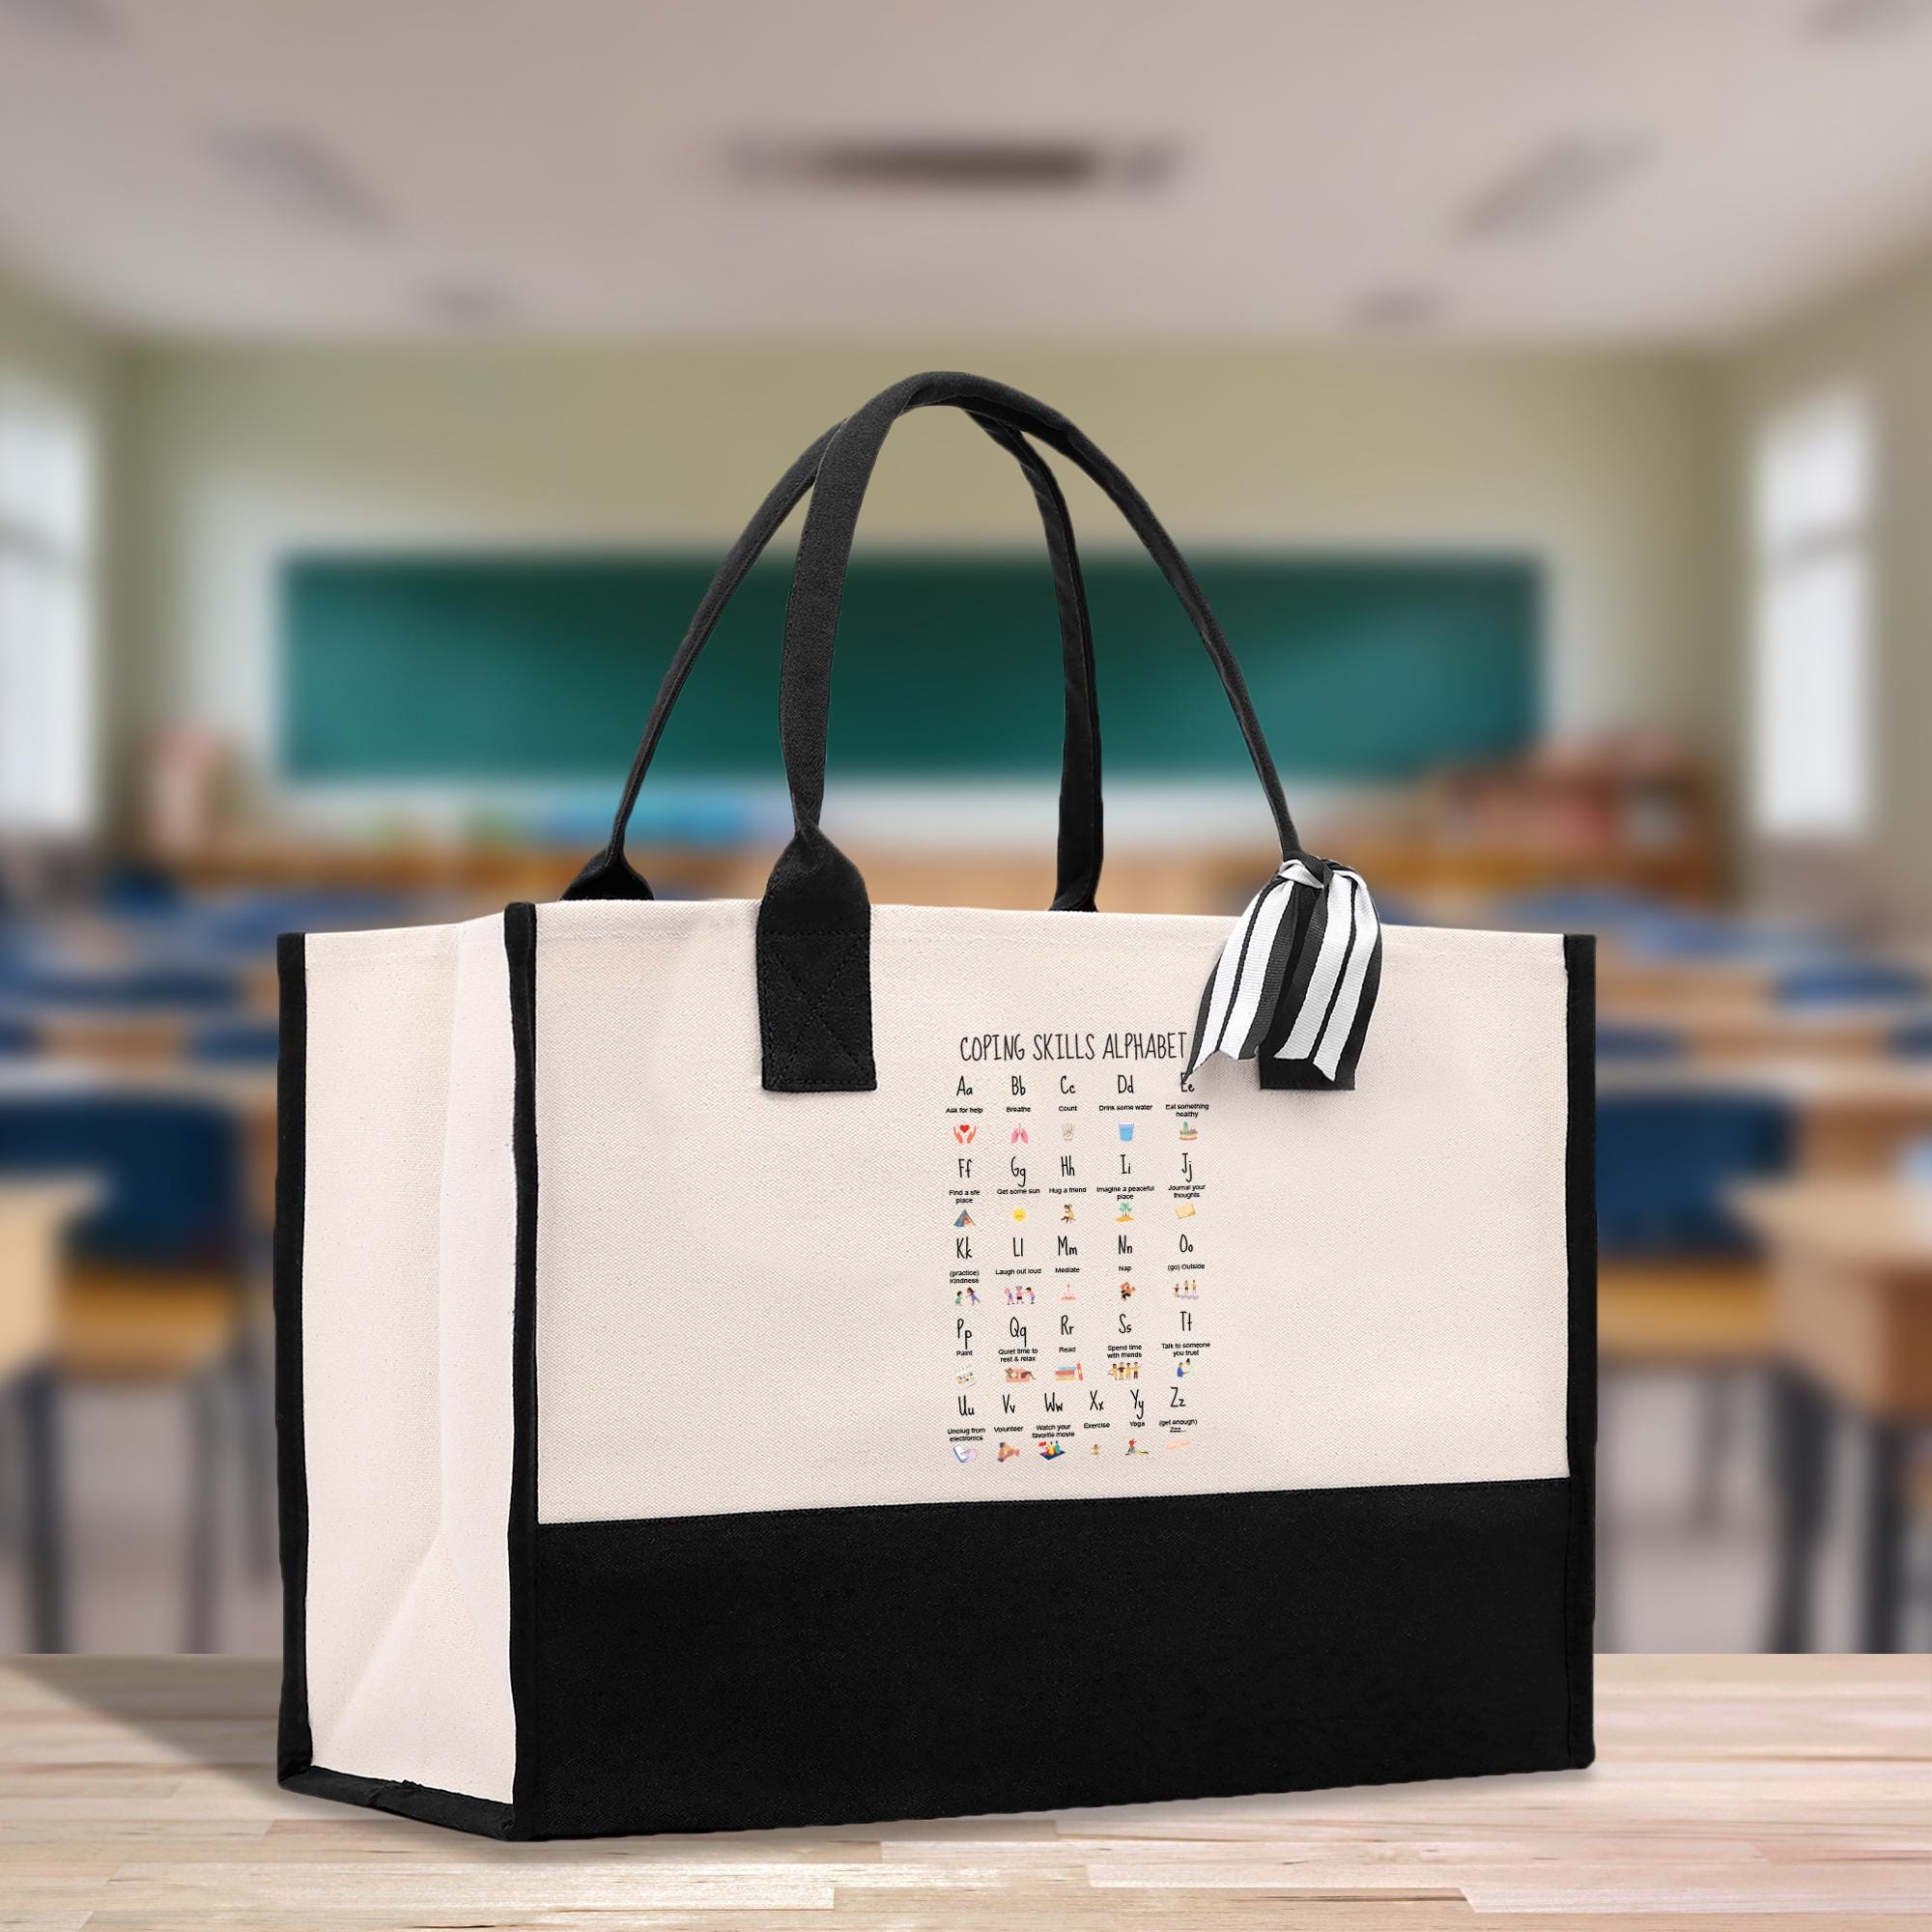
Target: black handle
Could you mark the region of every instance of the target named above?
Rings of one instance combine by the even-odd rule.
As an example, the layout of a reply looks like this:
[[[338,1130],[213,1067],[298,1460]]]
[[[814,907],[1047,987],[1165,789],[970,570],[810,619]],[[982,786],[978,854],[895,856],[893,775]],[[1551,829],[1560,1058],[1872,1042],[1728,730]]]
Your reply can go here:
[[[1080,467],[1113,499],[1177,595],[1216,668],[1267,799],[1286,861],[1300,844],[1242,674],[1196,580],[1151,509],[1121,469],[1061,413],[1016,390],[962,372],[917,375],[882,392],[837,428],[822,455],[798,552],[787,609],[780,706],[781,738],[794,815],[795,833],[772,872],[757,917],[757,967],[765,1088],[782,1092],[868,1091],[877,1084],[871,1050],[868,896],[858,869],[820,830],[834,644],[844,580],[865,490],[891,426],[912,409],[943,405],[963,408],[981,421],[1037,437]]]
[[[1051,910],[1094,911],[1103,855],[1103,838],[1098,729],[1091,626],[1070,515],[1056,475],[1026,438],[1001,420],[976,416],[980,428],[1017,460],[1037,500],[1052,569],[1061,633],[1065,696],[1056,889]],[[610,838],[564,891],[564,899],[650,898],[652,891],[624,856],[625,837],[640,787],[682,686],[733,593],[805,494],[812,490],[838,425],[804,451],[759,507],[713,578],[662,681],[616,810]]]

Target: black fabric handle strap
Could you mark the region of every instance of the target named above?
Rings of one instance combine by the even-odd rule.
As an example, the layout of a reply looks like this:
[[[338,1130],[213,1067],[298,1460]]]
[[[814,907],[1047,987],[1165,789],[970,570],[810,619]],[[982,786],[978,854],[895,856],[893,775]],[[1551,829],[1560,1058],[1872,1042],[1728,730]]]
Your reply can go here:
[[[1094,911],[1103,858],[1101,774],[1091,623],[1068,507],[1053,470],[1024,436],[1004,421],[975,414],[980,427],[1019,464],[1037,500],[1053,574],[1060,627],[1065,696],[1056,888],[1052,910]],[[682,688],[730,598],[802,498],[812,489],[839,426],[834,426],[805,450],[765,498],[713,578],[661,683],[616,809],[610,838],[564,891],[564,899],[649,899],[652,890],[625,858],[626,832],[643,781]]]
[[[1242,674],[1196,580],[1152,510],[1121,469],[1062,414],[1017,390],[961,372],[917,375],[881,393],[838,426],[822,455],[794,567],[782,659],[779,723],[796,830],[772,873],[758,914],[756,956],[764,1086],[775,1092],[867,1091],[876,1086],[870,995],[869,897],[857,867],[820,830],[835,639],[844,582],[864,494],[886,438],[896,419],[914,409],[949,405],[1043,442],[1077,465],[1116,504],[1174,590],[1218,673],[1266,797],[1286,862],[1300,851],[1297,836]]]
[[[798,833],[815,833],[822,809],[832,666],[838,612],[860,510],[878,455],[895,422],[915,409],[938,406],[959,407],[982,422],[1032,435],[1077,465],[1114,502],[1169,583],[1197,632],[1223,685],[1273,816],[1284,859],[1299,850],[1298,838],[1241,671],[1196,579],[1145,498],[1116,464],[1060,412],[1009,386],[964,373],[937,372],[912,377],[881,393],[834,429],[821,460],[800,542],[787,609],[781,697],[781,734]]]

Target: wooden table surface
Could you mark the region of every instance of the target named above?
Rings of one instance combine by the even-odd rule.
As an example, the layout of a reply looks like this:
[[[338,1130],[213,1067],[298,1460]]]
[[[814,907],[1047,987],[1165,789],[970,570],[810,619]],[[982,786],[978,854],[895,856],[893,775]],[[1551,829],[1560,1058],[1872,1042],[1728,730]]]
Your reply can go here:
[[[1725,1930],[1774,1916],[1780,1932],[1924,1932],[1932,1907],[1932,1667],[1924,1658],[1606,1658],[1599,1661],[1599,1762],[1592,1771],[1062,1813],[777,1833],[509,1845],[280,1793],[269,1774],[277,1666],[250,1659],[15,1659],[0,1663],[0,1928],[133,1928],[640,1927],[771,1932],[847,1926],[1042,1932],[1106,1928],[1327,1928],[1329,1932],[1553,1932],[1559,1927]]]

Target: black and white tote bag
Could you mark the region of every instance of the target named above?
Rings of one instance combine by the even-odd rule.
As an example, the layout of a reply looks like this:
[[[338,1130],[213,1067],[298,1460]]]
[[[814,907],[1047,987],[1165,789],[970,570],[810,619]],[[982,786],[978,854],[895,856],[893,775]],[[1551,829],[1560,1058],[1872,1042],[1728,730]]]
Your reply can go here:
[[[278,1389],[287,1625],[279,1772],[285,1785],[506,1838],[695,1831],[1026,1809],[1579,1766],[1590,1762],[1593,1447],[1592,957],[1586,939],[1379,925],[1364,880],[1301,849],[1238,669],[1197,584],[1142,497],[1056,412],[981,378],[930,374],[887,390],[804,452],[724,564],[665,680],[607,844],[559,901],[444,927],[284,939]],[[1040,913],[880,906],[819,825],[836,618],[862,496],[893,420],[924,405],[959,407],[1019,461],[1041,509],[1059,595],[1067,692],[1057,895]],[[1065,503],[1037,444],[1083,469],[1125,514],[1197,628],[1250,750],[1283,858],[1238,921],[1096,912],[1101,854],[1098,731],[1086,608]],[[669,710],[723,605],[790,510],[810,493],[784,634],[780,724],[797,829],[758,902],[659,902],[622,856],[623,828]]]

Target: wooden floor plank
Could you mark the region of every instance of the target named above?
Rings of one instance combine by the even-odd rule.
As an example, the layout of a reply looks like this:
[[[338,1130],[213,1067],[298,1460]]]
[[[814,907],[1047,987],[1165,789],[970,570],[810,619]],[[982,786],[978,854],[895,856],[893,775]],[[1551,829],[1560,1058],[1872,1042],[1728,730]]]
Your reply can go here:
[[[237,1659],[19,1659],[0,1662],[0,1932],[373,1932],[407,1926],[683,1928],[685,1932],[1473,1932],[1728,1931],[1772,1920],[1780,1932],[1925,1932],[1932,1923],[1932,1667],[1924,1658],[1615,1658],[1599,1661],[1599,1765],[1585,1773],[795,1832],[510,1845],[280,1793],[270,1776],[276,1667]]]

